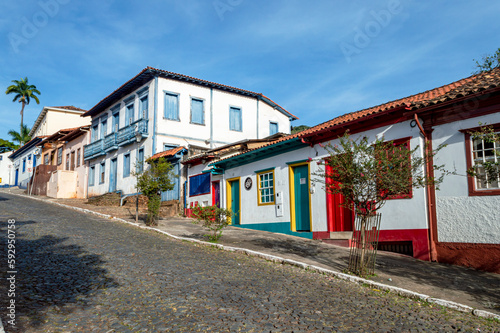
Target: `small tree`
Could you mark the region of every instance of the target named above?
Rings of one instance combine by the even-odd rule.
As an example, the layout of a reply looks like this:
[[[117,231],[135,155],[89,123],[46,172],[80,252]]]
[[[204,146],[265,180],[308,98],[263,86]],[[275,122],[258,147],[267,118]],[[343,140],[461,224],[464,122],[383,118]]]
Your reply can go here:
[[[347,132],[343,137],[339,137],[339,145],[324,145],[330,156],[319,164],[325,166],[325,170],[315,174],[324,185],[326,192],[332,194],[342,194],[345,199],[344,206],[354,211],[360,220],[360,231],[361,243],[364,243],[367,220],[376,214],[391,196],[403,194],[411,194],[412,189],[420,188],[430,185],[439,185],[447,173],[442,166],[434,165],[434,170],[442,171],[439,178],[432,178],[424,171],[429,158],[433,157],[443,146],[438,147],[435,151],[425,153],[423,158],[417,154],[418,146],[410,150],[407,145],[386,141],[382,137],[371,144],[366,137],[353,141]],[[364,245],[361,254],[360,266],[355,269],[356,274],[365,275],[366,269],[363,265],[367,264],[364,257],[365,249]]]
[[[217,242],[222,235],[223,229],[231,224],[231,219],[233,214],[230,210],[222,208],[215,206],[209,206],[203,207],[196,205],[193,210],[193,216],[197,219],[193,223],[197,224],[201,222],[203,226],[208,229],[212,233],[205,235],[211,242]]]
[[[156,226],[159,214],[161,203],[161,192],[163,191],[172,190],[174,186],[173,177],[177,177],[173,173],[171,164],[163,158],[156,160],[147,159],[147,161],[150,167],[141,173],[137,172],[133,172],[133,174],[137,179],[136,189],[148,198],[148,211],[146,219],[146,225],[151,226]]]
[[[474,58],[476,65],[477,70],[473,73],[476,74],[494,69],[495,68],[500,67],[500,48],[499,48],[491,55],[484,55],[481,60],[475,60]]]

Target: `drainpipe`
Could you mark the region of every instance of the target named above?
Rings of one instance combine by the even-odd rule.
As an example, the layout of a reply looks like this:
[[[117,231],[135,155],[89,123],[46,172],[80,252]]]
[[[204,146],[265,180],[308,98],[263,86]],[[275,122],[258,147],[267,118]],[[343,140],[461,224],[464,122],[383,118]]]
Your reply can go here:
[[[426,192],[428,213],[429,227],[428,238],[429,236],[430,256],[430,261],[437,261],[437,252],[435,244],[437,237],[437,229],[435,209],[435,190],[433,185],[428,184],[426,187]],[[431,155],[432,151],[432,130],[425,132],[418,118],[417,114],[414,114],[414,119],[416,122],[420,131],[424,138],[425,146],[425,153],[428,157],[426,160],[425,170],[427,178],[434,178],[433,160]]]
[[[152,146],[152,152],[151,156],[153,156],[156,152],[156,144],[157,124],[157,119],[158,99],[158,76],[155,76],[154,81],[154,114],[153,125]]]
[[[210,147],[212,150],[213,146],[213,88],[211,88],[210,91]]]
[[[259,108],[260,96],[257,96],[257,100],[256,117],[256,138],[259,139]]]

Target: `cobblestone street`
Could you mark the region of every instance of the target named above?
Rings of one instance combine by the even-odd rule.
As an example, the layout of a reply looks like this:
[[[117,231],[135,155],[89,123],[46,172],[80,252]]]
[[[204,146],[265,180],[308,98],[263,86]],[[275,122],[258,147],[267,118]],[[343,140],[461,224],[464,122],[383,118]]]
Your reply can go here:
[[[0,193],[0,239],[2,250],[0,260],[0,292],[1,318],[6,332],[252,332],[500,332],[498,322],[400,297],[287,265],[280,265],[244,255],[170,239],[164,235],[37,201]],[[15,219],[15,241],[16,276],[15,280],[16,328],[8,324],[9,289],[7,259],[8,219]]]

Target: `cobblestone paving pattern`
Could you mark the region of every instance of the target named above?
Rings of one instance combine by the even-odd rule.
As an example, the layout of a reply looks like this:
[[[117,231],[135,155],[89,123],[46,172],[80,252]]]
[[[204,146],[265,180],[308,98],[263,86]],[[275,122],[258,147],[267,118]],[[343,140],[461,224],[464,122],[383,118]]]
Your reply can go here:
[[[0,307],[0,313],[6,332],[289,332],[487,332],[500,331],[499,322],[484,319],[407,299],[290,266],[271,263],[264,260],[170,239],[163,235],[33,200],[0,194],[0,240],[3,251],[0,260]],[[18,273],[16,277],[16,312],[17,328],[13,329],[7,322],[6,246],[8,217],[16,219],[16,256]]]

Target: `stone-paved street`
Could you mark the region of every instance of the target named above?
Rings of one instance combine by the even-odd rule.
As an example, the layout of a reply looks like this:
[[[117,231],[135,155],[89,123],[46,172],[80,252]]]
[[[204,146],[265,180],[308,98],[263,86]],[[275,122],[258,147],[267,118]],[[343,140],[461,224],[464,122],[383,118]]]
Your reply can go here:
[[[0,193],[0,238],[2,249],[0,260],[0,315],[6,332],[217,332],[360,332],[485,332],[500,331],[498,323],[436,306],[432,306],[306,271],[295,267],[279,265],[243,255],[170,239],[163,235],[25,198]],[[16,219],[16,330],[8,324],[7,309],[7,224],[8,219]]]

